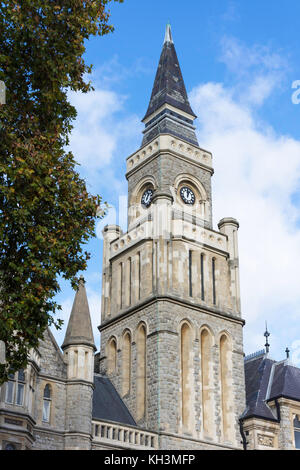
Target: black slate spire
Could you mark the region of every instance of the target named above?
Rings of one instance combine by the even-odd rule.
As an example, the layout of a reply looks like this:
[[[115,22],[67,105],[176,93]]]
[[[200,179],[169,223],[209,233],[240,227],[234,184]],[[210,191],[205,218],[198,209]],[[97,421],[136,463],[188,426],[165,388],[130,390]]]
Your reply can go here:
[[[186,90],[176,52],[172,37],[170,25],[168,24],[166,28],[165,38],[156,75],[148,109],[144,118],[145,119],[160,108],[165,103],[169,104],[191,115],[195,118],[197,117],[192,110],[188,99]]]
[[[195,113],[191,109],[181,71],[172,37],[170,25],[166,26],[165,38],[163,46],[148,108],[145,116],[142,121],[146,121],[146,127],[144,131],[145,136],[143,140],[143,145],[151,140],[157,135],[163,133],[170,133],[176,136],[192,143],[198,145],[197,139],[194,130],[193,121],[196,117]],[[156,112],[165,105],[170,105],[172,109],[166,107],[159,113]],[[182,112],[188,114],[189,116],[183,115]],[[153,119],[150,116],[154,114]]]

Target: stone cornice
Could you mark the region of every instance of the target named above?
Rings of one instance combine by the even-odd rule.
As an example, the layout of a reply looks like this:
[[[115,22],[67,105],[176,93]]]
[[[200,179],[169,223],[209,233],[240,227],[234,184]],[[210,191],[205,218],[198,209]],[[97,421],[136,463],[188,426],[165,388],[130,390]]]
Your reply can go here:
[[[209,172],[213,175],[214,171],[211,165],[211,160],[212,156],[211,152],[205,150],[180,138],[179,138],[167,133],[165,134],[161,134],[153,138],[153,140],[147,143],[137,151],[132,154],[126,159],[127,163],[127,168],[126,177],[127,179],[144,166],[161,154],[168,154],[176,157],[184,161],[186,161]],[[178,145],[179,151],[175,150]],[[166,142],[169,138],[171,142]],[[170,144],[174,141],[174,145]]]
[[[248,430],[253,429],[257,429],[262,431],[266,429],[267,426],[273,430],[279,430],[280,428],[280,424],[276,418],[273,420],[269,418],[264,418],[254,415],[252,415],[246,418],[243,418],[243,424],[247,429]]]
[[[281,405],[286,405],[292,407],[298,407],[300,410],[300,400],[296,398],[283,395],[279,395],[275,397],[273,397],[267,400],[267,403],[271,405],[273,401],[275,404],[275,400],[278,400],[278,403]]]
[[[17,411],[10,410],[5,408],[1,408],[0,411],[0,416],[3,415],[8,415],[13,416],[19,419],[24,419],[29,421],[32,426],[35,426],[36,422],[32,417],[30,414]]]
[[[191,164],[197,167],[209,172],[210,172],[212,176],[214,173],[214,169],[209,166],[196,161],[173,150],[169,149],[161,149],[157,151],[156,151],[153,155],[141,163],[131,170],[130,170],[125,174],[127,181],[130,176],[131,176],[156,158],[161,155],[166,155],[174,156],[179,159],[183,161],[187,161]]]
[[[198,311],[205,313],[208,313],[213,316],[219,318],[227,319],[235,323],[241,324],[243,326],[246,322],[241,318],[236,316],[218,309],[214,307],[210,307],[205,305],[195,304],[186,300],[175,296],[169,295],[153,295],[136,305],[132,307],[126,309],[119,314],[112,318],[106,319],[98,328],[100,332],[105,330],[108,327],[118,322],[122,319],[127,318],[139,311],[151,305],[156,302],[170,302],[190,308],[193,310]]]
[[[223,449],[236,450],[241,449],[237,447],[236,446],[224,443],[224,444],[213,441],[209,441],[202,439],[198,439],[192,436],[185,436],[185,435],[169,433],[169,432],[160,431],[156,433],[159,437],[164,436],[173,438],[177,439],[181,441],[192,441],[192,442],[204,444],[213,447],[211,448],[216,447]]]

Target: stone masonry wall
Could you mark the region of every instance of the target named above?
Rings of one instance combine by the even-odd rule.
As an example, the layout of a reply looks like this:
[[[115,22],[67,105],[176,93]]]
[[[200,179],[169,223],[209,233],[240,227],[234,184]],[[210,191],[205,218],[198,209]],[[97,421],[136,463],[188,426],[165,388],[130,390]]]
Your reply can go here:
[[[136,392],[135,388],[136,380],[136,358],[135,335],[138,324],[142,321],[147,325],[147,401],[145,422],[137,423],[145,426],[151,430],[177,433],[181,432],[180,423],[181,419],[180,402],[180,323],[187,318],[193,330],[193,351],[194,377],[193,412],[195,419],[195,426],[192,437],[196,439],[203,439],[201,407],[201,381],[199,335],[200,330],[204,325],[208,327],[212,333],[213,339],[211,358],[213,362],[215,415],[214,420],[215,430],[214,441],[218,443],[240,447],[240,439],[238,419],[245,407],[242,337],[242,323],[237,319],[231,319],[215,314],[205,312],[194,306],[187,306],[179,302],[167,300],[155,301],[150,305],[123,318],[103,330],[101,335],[102,357],[105,356],[105,345],[112,335],[116,336],[118,348],[116,373],[110,377],[120,394],[122,389],[121,383],[122,357],[122,335],[125,329],[130,329],[132,336],[132,362],[131,389],[129,394],[123,398],[134,417],[136,413]],[[219,336],[225,330],[232,343],[232,376],[231,380],[235,436],[233,442],[224,444],[222,434],[222,423],[220,381]],[[107,365],[105,358],[101,361],[102,372],[106,371]]]

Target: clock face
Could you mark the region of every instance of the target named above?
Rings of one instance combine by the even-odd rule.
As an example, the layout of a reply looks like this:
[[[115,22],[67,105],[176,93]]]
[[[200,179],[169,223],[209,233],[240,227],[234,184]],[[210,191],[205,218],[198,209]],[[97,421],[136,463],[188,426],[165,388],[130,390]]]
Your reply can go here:
[[[185,204],[193,205],[195,201],[195,196],[192,190],[188,187],[182,187],[180,190],[180,195],[182,199]]]
[[[141,200],[142,205],[146,206],[144,207],[149,207],[151,203],[153,195],[153,190],[151,189],[147,189],[143,194]]]

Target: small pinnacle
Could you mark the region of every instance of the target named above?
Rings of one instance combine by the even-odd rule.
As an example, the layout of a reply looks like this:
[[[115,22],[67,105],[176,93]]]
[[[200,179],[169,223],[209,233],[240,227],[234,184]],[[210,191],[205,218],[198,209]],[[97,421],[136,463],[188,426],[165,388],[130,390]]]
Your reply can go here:
[[[269,349],[270,345],[268,342],[268,338],[270,335],[270,334],[267,329],[267,321],[266,324],[266,330],[264,334],[264,335],[266,339],[265,347],[266,349],[266,353],[269,353]]]
[[[290,351],[287,346],[286,351],[285,349],[287,359],[289,359],[289,355]]]
[[[166,30],[165,35],[164,43],[170,42],[173,43],[172,35],[171,30],[171,26],[169,22],[168,22],[166,26]]]

